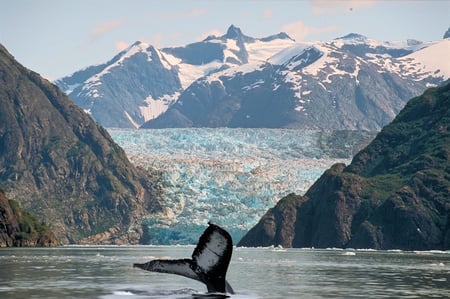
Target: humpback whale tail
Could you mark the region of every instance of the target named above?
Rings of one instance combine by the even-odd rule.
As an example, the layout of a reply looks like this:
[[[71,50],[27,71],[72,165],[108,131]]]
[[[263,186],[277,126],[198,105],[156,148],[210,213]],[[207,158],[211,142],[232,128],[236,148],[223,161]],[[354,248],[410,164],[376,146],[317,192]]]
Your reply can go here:
[[[233,246],[231,237],[228,232],[216,225],[208,222],[209,226],[201,236],[197,245],[193,252],[191,259],[168,260],[153,260],[143,264],[135,264],[132,266],[148,271],[175,274],[180,275],[197,280],[206,284],[209,293],[227,293],[234,294],[233,290],[226,280],[226,275],[229,263],[231,259]]]

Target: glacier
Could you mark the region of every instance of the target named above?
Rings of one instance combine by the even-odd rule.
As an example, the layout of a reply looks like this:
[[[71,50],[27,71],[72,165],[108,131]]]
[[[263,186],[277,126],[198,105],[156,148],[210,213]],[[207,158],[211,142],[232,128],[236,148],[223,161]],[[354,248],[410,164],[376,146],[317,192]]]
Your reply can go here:
[[[187,128],[177,129],[108,129],[111,136],[125,151],[131,162],[152,172],[160,174],[160,185],[163,190],[163,212],[156,215],[150,215],[142,220],[147,244],[195,244],[198,237],[209,220],[228,229],[236,243],[279,199],[292,192],[302,195],[322,173],[334,163],[349,163],[353,155],[372,140],[375,134],[367,131],[334,131],[274,129]]]

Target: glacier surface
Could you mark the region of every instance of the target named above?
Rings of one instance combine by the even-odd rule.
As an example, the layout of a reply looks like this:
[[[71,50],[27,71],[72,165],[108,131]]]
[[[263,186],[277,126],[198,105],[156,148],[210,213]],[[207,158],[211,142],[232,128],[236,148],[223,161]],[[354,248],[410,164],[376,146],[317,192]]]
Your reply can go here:
[[[348,163],[353,155],[373,138],[375,133],[352,131],[334,131],[270,129],[182,128],[176,129],[136,130],[132,129],[108,129],[112,137],[125,151],[131,162],[138,166],[161,173],[161,183],[164,193],[163,199],[164,211],[157,215],[150,215],[143,221],[149,244],[195,244],[199,235],[209,220],[227,228],[236,242],[272,207],[284,196],[292,192],[303,194],[322,173],[333,164],[339,162]]]

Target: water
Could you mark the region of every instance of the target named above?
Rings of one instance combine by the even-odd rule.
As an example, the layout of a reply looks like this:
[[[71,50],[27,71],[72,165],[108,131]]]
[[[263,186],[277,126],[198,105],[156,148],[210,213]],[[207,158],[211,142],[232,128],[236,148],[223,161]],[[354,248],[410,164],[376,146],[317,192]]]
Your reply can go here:
[[[235,299],[274,298],[450,298],[450,252],[355,251],[333,250],[258,248],[235,248],[227,279],[238,294],[230,296]],[[182,258],[190,256],[194,247],[190,246],[80,247],[38,248],[0,249],[0,298],[104,298],[192,298],[192,294],[206,292],[206,287],[198,282],[174,275],[153,273],[131,268],[134,262],[142,262],[157,258]]]

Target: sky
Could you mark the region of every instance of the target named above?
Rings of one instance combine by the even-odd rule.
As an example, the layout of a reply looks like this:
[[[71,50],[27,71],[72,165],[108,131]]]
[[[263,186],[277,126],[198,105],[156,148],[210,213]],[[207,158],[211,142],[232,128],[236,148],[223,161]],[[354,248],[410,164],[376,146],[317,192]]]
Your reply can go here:
[[[298,42],[311,41],[325,41],[351,33],[358,33],[380,41],[403,41],[409,39],[425,41],[440,40],[450,25],[450,0],[226,0],[43,0],[0,0],[0,42],[20,63],[50,80],[55,80],[91,65],[103,63],[136,41],[143,41],[160,48],[165,47],[180,46],[199,41],[212,34],[217,35],[225,34],[229,26],[233,24],[241,29],[244,34],[258,38],[285,32]]]

